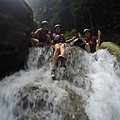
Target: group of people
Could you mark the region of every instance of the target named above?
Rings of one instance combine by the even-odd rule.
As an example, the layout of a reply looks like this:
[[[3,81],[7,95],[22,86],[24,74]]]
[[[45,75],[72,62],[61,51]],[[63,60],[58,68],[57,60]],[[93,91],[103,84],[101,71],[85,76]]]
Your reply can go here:
[[[74,36],[70,39],[69,40],[65,40],[64,35],[62,33],[62,25],[58,24],[54,26],[55,34],[54,32],[51,36],[51,33],[49,29],[48,30],[49,24],[47,21],[42,21],[41,26],[42,27],[36,30],[36,31],[31,33],[32,36],[31,41],[31,42],[33,46],[37,46],[41,47],[45,46],[49,44],[51,44],[54,50],[54,52],[52,62],[51,76],[54,77],[55,77],[55,66],[58,59],[59,58],[65,59],[66,47],[66,43],[69,43],[75,40],[76,38],[76,36]],[[85,37],[84,39],[80,33],[79,32],[78,36],[80,40],[84,43],[86,51],[89,52],[96,52],[94,51],[98,50],[100,43],[100,39],[101,33],[98,29],[98,40],[95,36],[91,36],[91,34],[90,29],[85,29],[83,32],[85,36]],[[38,39],[35,38],[35,36],[38,36]]]

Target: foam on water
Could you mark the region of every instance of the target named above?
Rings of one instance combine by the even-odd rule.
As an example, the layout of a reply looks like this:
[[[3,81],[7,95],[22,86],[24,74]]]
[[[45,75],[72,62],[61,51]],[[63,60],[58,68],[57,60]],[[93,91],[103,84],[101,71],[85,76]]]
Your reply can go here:
[[[71,53],[71,48],[67,48],[67,63],[66,78],[60,81],[52,81],[50,76],[51,62],[53,50],[49,47],[47,48],[34,48],[36,49],[31,48],[30,51],[27,62],[26,63],[26,70],[21,70],[8,77],[6,76],[0,83],[0,120],[16,120],[16,119],[14,115],[14,110],[20,99],[19,93],[25,86],[34,84],[42,87],[48,89],[50,95],[49,96],[48,102],[50,102],[54,101],[54,104],[56,104],[60,101],[62,97],[68,97],[66,90],[65,92],[66,86],[71,88],[75,93],[81,96],[82,96],[84,102],[85,108],[85,110],[90,120],[119,120],[120,118],[120,64],[113,55],[109,55],[111,54],[106,50],[100,50],[93,54],[88,54],[84,52],[77,48],[73,48],[72,52]],[[63,120],[63,118],[64,117],[56,115],[54,111],[53,113],[48,116],[46,116],[46,120]]]
[[[89,75],[91,77],[92,87],[93,92],[90,94],[90,98],[86,101],[88,102],[86,108],[86,112],[88,113],[90,120],[119,120],[120,118],[120,104],[119,106],[120,98],[120,64],[117,62],[115,57],[111,55],[105,50],[101,50],[96,53],[97,61],[93,62],[95,63],[91,65],[91,67],[94,71],[94,73]]]

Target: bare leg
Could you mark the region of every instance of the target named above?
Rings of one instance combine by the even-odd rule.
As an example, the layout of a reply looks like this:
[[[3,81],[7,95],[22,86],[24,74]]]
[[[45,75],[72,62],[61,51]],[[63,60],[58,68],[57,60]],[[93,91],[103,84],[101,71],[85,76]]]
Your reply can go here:
[[[36,43],[39,43],[39,40],[34,38],[31,38],[31,42],[34,47],[35,42]]]
[[[97,41],[96,47],[96,51],[99,49],[100,45],[99,46],[99,41],[97,39],[96,43]]]
[[[86,43],[85,48],[88,53],[90,53],[90,47],[89,43]]]
[[[57,61],[60,49],[60,45],[59,44],[55,44],[54,49],[55,49],[52,62],[52,70],[56,69],[55,68],[55,65]]]
[[[65,44],[63,44],[60,46],[60,50],[61,54],[59,55],[64,56],[65,56],[66,48]]]
[[[96,52],[99,48],[99,44],[96,44]]]

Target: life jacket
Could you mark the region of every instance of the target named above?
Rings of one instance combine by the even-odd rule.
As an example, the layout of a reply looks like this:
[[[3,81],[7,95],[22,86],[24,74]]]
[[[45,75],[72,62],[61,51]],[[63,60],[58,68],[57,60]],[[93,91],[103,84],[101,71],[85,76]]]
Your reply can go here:
[[[43,42],[47,41],[47,35],[46,34],[48,33],[48,29],[45,34],[44,32],[43,34],[42,28],[39,33],[39,42]]]
[[[95,36],[91,36],[91,38],[85,38],[86,42],[90,44],[94,44],[95,45],[96,44],[96,40]]]
[[[65,39],[63,35],[62,34],[58,34],[54,33],[52,36],[53,38],[53,42],[56,43],[64,43],[65,41]]]

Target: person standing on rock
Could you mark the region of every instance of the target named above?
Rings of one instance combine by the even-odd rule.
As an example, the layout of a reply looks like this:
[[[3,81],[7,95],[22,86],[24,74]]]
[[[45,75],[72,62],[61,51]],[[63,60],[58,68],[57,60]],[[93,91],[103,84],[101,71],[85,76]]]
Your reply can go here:
[[[83,40],[81,41],[85,44],[85,48],[88,53],[93,53],[99,49],[100,43],[101,32],[102,31],[98,30],[98,38],[96,38],[96,37],[91,35],[91,33],[90,29],[86,28],[86,30],[85,28],[83,32],[85,36],[85,38],[82,38],[82,35],[79,33],[78,35],[80,40]]]
[[[31,42],[33,46],[43,47],[43,46],[47,45],[51,42],[50,37],[51,32],[50,32],[48,28],[49,24],[47,21],[42,21],[41,26],[42,27],[36,30],[36,31],[31,33],[32,39],[31,37]],[[33,37],[38,36],[38,39],[37,39]]]

